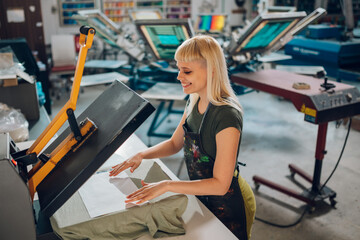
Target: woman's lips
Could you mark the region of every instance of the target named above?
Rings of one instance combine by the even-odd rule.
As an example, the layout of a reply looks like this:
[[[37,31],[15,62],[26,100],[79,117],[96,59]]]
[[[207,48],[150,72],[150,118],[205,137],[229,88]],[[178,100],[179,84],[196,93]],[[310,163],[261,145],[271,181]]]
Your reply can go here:
[[[182,87],[185,88],[189,87],[191,84],[192,83],[181,83]]]

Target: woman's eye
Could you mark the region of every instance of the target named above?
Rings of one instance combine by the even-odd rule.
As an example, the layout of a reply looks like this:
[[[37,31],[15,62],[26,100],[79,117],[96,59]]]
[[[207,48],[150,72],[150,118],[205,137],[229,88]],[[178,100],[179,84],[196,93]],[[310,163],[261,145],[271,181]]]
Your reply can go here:
[[[192,71],[186,71],[183,73],[188,74],[192,73],[190,72]]]

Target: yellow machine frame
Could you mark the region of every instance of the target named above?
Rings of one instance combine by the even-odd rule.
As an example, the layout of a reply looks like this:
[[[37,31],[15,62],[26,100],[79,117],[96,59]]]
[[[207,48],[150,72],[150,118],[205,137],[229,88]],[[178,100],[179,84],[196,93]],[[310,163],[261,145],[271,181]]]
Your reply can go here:
[[[34,154],[38,156],[54,135],[69,118],[69,114],[73,114],[75,110],[79,92],[81,80],[83,73],[87,52],[91,48],[95,32],[94,28],[82,26],[80,29],[80,39],[79,37],[80,50],[76,67],[70,98],[68,101],[51,122],[26,152],[27,155]],[[91,120],[85,119],[80,125],[80,129],[81,139],[77,139],[73,132],[58,146],[53,150],[48,161],[44,164],[42,161],[38,161],[34,167],[28,172],[28,182],[31,199],[33,200],[37,187],[40,183],[64,156],[71,151],[75,152],[90,135],[96,131],[97,127]]]

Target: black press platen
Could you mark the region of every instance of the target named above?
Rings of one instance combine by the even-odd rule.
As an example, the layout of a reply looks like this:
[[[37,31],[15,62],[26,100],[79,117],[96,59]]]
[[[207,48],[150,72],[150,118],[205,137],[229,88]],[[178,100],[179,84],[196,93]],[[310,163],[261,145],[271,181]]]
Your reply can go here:
[[[77,117],[76,122],[88,118],[92,120],[99,129],[83,145],[69,155],[65,156],[37,187],[41,211],[48,218],[65,203],[90,177],[122,144],[151,114],[154,110],[150,103],[129,88],[124,84],[116,80],[86,109]],[[45,154],[49,154],[66,139],[73,130],[69,127],[62,132],[44,151]]]

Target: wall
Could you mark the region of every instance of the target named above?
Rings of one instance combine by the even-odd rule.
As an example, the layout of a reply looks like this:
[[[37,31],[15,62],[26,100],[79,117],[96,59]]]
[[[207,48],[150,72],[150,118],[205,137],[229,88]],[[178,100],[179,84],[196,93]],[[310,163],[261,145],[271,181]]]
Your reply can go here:
[[[51,35],[60,34],[76,34],[79,30],[79,26],[60,26],[59,15],[59,10],[57,0],[41,0],[42,15],[44,26],[45,44],[50,44],[51,40]],[[217,2],[217,6],[213,13],[228,13],[228,26],[236,26],[243,25],[243,14],[236,14],[232,13],[233,10],[238,8],[236,5],[234,0],[213,0],[209,2]],[[203,1],[196,0],[192,0],[192,21],[195,22],[197,14],[200,14],[199,9]],[[247,9],[246,18],[250,20],[251,13],[250,13],[252,1],[251,0],[247,0],[244,6]],[[100,6],[100,0],[96,0],[96,6]]]
[[[44,24],[44,25],[45,44],[50,44],[51,42],[51,35],[62,34],[77,34],[79,31],[79,26],[60,26],[59,13],[59,9],[58,5],[57,0],[41,0],[42,16]],[[99,0],[96,1],[97,6],[99,6]]]

